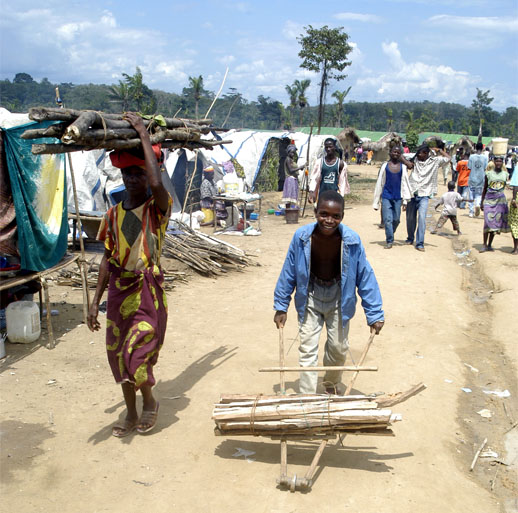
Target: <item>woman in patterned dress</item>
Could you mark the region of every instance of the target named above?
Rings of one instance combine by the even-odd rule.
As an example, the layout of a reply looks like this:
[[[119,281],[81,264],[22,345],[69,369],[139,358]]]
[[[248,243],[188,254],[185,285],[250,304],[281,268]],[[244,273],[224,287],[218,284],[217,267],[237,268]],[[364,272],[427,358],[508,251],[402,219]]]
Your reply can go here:
[[[483,247],[480,252],[494,251],[492,245],[495,234],[505,233],[510,231],[508,224],[508,207],[505,195],[505,188],[508,178],[508,174],[503,165],[504,161],[502,156],[495,156],[493,160],[494,168],[490,165],[487,169],[481,201],[481,209],[484,213],[484,218]]]
[[[105,244],[105,251],[100,267],[97,287],[88,316],[88,327],[93,331],[99,330],[98,309],[104,290],[108,287],[106,342],[109,363],[116,382],[121,385],[127,411],[125,419],[112,428],[112,435],[118,437],[127,436],[136,429],[140,433],[146,433],[155,427],[159,404],[153,396],[152,388],[155,383],[153,368],[164,340],[167,321],[167,301],[162,287],[163,275],[160,265],[160,252],[171,209],[172,201],[163,185],[158,162],[161,154],[160,145],[153,146],[141,118],[136,113],[126,113],[125,118],[134,128],[142,141],[142,150],[124,150],[111,152],[110,157],[114,166],[120,168],[127,193],[126,198],[108,211],[102,222],[98,236]],[[143,397],[143,411],[139,418],[136,406],[136,393],[139,389]]]

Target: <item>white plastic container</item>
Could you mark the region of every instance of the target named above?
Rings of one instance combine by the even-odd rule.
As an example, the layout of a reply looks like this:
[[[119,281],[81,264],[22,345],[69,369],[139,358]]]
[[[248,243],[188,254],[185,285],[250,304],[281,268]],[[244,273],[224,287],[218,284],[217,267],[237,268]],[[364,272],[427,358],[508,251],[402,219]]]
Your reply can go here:
[[[238,196],[239,192],[239,179],[235,173],[228,173],[223,177],[223,181],[225,190],[225,194],[229,196]]]
[[[40,337],[41,329],[39,308],[36,303],[29,301],[18,301],[9,304],[6,310],[6,325],[9,341],[15,343],[30,343],[35,341]]]
[[[494,138],[493,140],[492,138],[493,155],[502,156],[507,154],[508,143],[508,139],[506,138]]]

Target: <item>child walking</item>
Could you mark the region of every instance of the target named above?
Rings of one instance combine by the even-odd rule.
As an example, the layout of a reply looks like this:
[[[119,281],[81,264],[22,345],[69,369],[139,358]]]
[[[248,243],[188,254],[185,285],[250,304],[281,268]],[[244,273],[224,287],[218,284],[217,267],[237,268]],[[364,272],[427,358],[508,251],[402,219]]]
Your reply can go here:
[[[451,220],[453,228],[457,233],[459,235],[461,235],[460,228],[457,217],[457,206],[462,202],[472,202],[472,199],[463,198],[459,192],[455,192],[455,181],[448,181],[448,191],[442,195],[439,201],[435,206],[435,211],[440,205],[444,206],[436,226],[430,233],[435,234],[446,222],[449,218]]]
[[[320,193],[315,211],[316,222],[299,228],[293,236],[274,294],[274,322],[278,328],[284,327],[292,294],[295,290],[295,302],[300,328],[299,362],[302,367],[317,366],[319,339],[322,328],[326,325],[327,337],[323,362],[325,366],[344,366],[348,344],[349,321],[354,316],[358,291],[371,332],[379,333],[384,323],[381,294],[372,268],[366,258],[365,251],[357,233],[341,223],[344,215],[344,198],[336,191],[328,190]],[[317,393],[317,372],[302,372],[300,378],[300,393]],[[336,393],[336,386],[341,380],[342,371],[327,371],[324,377],[324,383],[327,393]]]
[[[126,198],[114,207],[110,208],[102,221],[98,236],[105,244],[105,252],[100,265],[98,283],[88,317],[88,327],[93,331],[100,330],[98,318],[99,304],[104,291],[108,285],[106,336],[108,360],[116,382],[121,384],[127,411],[124,421],[112,427],[112,436],[124,437],[136,430],[140,433],[150,432],[156,424],[159,404],[153,396],[152,388],[155,383],[153,368],[164,340],[167,320],[167,301],[162,286],[164,278],[159,266],[162,243],[170,214],[172,200],[163,185],[158,163],[161,155],[160,145],[153,146],[142,120],[136,113],[127,113],[124,118],[134,127],[142,142],[142,150],[124,150],[111,152],[110,157],[113,165],[121,169],[123,181],[126,188]],[[143,411],[139,418],[136,406],[136,393],[139,389],[143,397]]]

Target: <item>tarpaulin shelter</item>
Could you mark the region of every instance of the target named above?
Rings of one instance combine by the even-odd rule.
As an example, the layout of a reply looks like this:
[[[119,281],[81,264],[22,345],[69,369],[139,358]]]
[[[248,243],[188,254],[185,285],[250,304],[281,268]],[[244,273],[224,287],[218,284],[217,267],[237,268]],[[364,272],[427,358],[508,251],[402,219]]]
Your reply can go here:
[[[68,230],[65,155],[32,155],[32,142],[21,138],[22,133],[29,128],[46,128],[51,122],[34,123],[29,121],[26,114],[12,114],[4,109],[0,109],[0,124],[2,139],[2,167],[1,172],[3,184],[9,187],[10,198],[14,207],[16,230],[9,230],[10,226],[3,226],[11,219],[1,220],[0,225],[2,239],[7,227],[10,236],[17,238],[8,242],[12,247],[16,247],[20,258],[21,268],[26,274],[13,278],[3,279],[0,287],[1,291],[32,280],[38,280],[44,288],[47,307],[47,321],[50,341],[53,341],[52,326],[50,320],[50,306],[47,283],[44,276],[53,270],[75,261],[78,262],[83,282],[84,314],[85,322],[89,305],[86,271],[84,264],[84,251],[81,240],[82,258],[71,256],[64,259],[68,244]],[[6,214],[10,210],[2,205],[1,214]],[[77,205],[77,196],[74,187],[74,196]]]
[[[32,142],[21,139],[21,134],[28,128],[49,126],[50,122],[36,123],[24,123],[23,118],[9,121],[6,110],[0,123],[11,193],[16,216],[18,247],[22,269],[30,271],[42,271],[57,264],[66,252],[68,231],[64,155],[33,155],[31,151]]]

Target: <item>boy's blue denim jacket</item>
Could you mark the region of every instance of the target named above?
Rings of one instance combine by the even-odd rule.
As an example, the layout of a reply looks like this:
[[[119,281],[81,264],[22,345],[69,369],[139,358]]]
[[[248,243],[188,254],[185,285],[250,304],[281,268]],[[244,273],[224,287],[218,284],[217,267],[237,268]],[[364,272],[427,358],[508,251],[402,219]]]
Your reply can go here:
[[[366,258],[365,251],[358,234],[342,223],[338,226],[342,237],[341,277],[341,309],[343,326],[354,316],[356,305],[356,291],[358,291],[367,320],[368,325],[384,320],[384,315],[380,290],[373,270]],[[299,228],[295,233],[290,244],[287,255],[274,292],[274,310],[287,312],[293,291],[295,290],[295,304],[300,325],[304,322],[310,276],[311,237],[317,223],[313,223]]]

